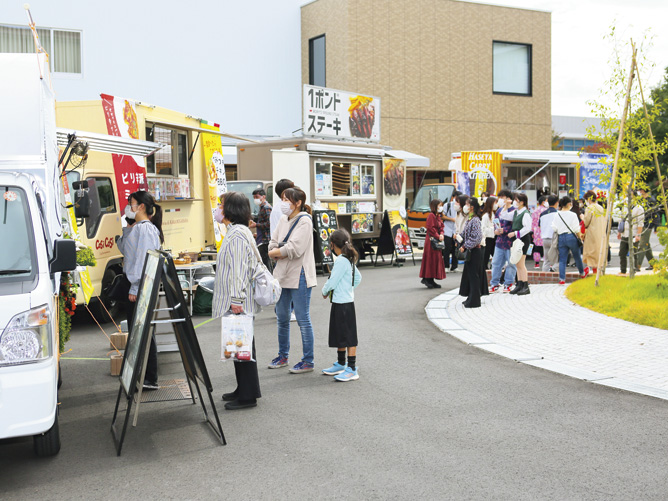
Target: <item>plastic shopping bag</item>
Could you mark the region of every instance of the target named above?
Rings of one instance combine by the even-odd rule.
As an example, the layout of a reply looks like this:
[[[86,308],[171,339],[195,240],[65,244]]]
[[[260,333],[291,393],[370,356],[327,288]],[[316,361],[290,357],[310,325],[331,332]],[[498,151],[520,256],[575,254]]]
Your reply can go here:
[[[255,362],[252,355],[253,335],[253,316],[244,314],[236,315],[228,312],[222,317],[221,328],[221,360],[225,361],[229,360],[243,362]]]

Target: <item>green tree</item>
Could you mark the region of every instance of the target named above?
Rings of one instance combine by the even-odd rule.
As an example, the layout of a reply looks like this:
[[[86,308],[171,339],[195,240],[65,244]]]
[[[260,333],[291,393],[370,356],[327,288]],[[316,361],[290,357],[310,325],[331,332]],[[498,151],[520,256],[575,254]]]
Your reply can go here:
[[[628,112],[619,154],[617,185],[616,192],[609,195],[614,201],[614,209],[628,217],[627,225],[631,223],[630,208],[636,205],[646,206],[645,199],[636,194],[639,188],[648,189],[656,177],[653,156],[653,146],[647,130],[647,121],[644,113],[638,80],[647,82],[646,73],[655,65],[646,59],[645,53],[651,45],[651,38],[646,37],[637,49],[636,62],[637,69],[627,107]],[[589,102],[595,115],[602,119],[598,129],[589,128],[587,137],[602,145],[601,150],[614,159],[617,153],[619,129],[625,101],[631,63],[633,55],[632,44],[620,42],[616,37],[615,28],[605,37],[612,42],[612,56],[610,61],[611,75],[601,92],[599,99]],[[655,124],[665,112],[666,106],[659,92],[648,104],[649,123]],[[668,135],[666,130],[660,139],[655,136],[657,153],[662,156],[666,154]],[[611,170],[601,177],[604,182],[610,182]],[[633,249],[633,243],[629,241],[629,248]],[[629,265],[633,270],[633,260]]]

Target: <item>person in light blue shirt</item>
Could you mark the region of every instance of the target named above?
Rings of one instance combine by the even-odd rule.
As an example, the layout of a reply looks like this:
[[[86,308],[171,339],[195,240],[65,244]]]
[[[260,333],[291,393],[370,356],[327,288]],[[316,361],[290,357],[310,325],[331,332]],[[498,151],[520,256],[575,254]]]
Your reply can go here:
[[[354,289],[361,283],[361,275],[355,264],[358,259],[358,253],[352,245],[350,235],[345,229],[338,229],[331,234],[330,240],[333,253],[338,257],[335,261],[331,275],[322,290],[323,298],[331,298],[332,306],[330,315],[329,338],[329,346],[337,349],[338,360],[329,368],[322,371],[326,375],[333,375],[335,380],[345,382],[359,379],[358,370],[356,364],[356,349],[358,344],[356,318],[354,303]],[[346,351],[348,356],[346,365]]]

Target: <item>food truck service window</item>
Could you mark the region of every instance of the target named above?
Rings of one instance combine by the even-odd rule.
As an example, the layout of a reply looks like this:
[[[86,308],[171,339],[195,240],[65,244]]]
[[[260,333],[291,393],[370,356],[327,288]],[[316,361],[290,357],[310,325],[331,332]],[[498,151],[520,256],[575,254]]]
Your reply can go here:
[[[335,162],[315,162],[315,175],[316,197],[348,197],[353,196],[362,197],[367,196],[371,197],[376,195],[376,183],[375,174],[376,170],[374,165],[363,165]]]
[[[146,163],[148,175],[166,176],[188,176],[188,155],[187,136],[184,131],[177,130],[151,124],[147,124],[146,129],[146,141],[161,142],[168,145],[147,158]]]

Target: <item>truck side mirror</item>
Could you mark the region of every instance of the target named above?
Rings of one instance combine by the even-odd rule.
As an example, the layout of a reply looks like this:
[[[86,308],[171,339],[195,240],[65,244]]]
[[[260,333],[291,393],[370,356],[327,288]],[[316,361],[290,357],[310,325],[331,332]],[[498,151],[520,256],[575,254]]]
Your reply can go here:
[[[77,266],[76,257],[76,242],[71,239],[58,239],[54,241],[53,257],[49,264],[50,273],[52,274],[58,272],[75,270]]]
[[[88,192],[88,181],[79,181],[71,183],[74,191],[73,201],[75,216],[75,218],[80,219],[89,217],[90,209],[90,200]]]

